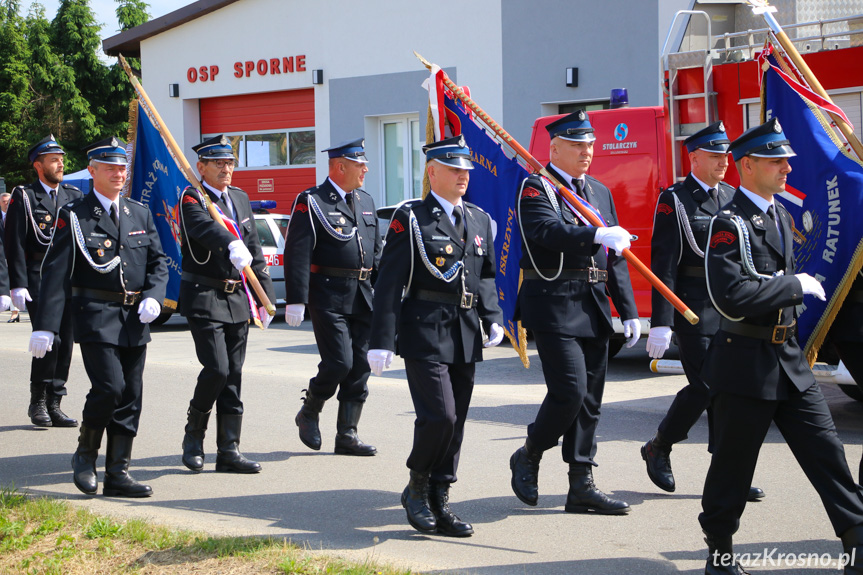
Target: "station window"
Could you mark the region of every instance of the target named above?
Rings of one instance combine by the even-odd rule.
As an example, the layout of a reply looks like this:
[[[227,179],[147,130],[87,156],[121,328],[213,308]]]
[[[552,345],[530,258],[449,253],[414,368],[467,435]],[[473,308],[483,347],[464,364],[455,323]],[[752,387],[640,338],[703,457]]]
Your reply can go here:
[[[599,100],[601,101],[589,102],[584,102],[561,104],[558,107],[558,114],[570,114],[582,110],[586,112],[609,109],[610,105],[610,100]]]
[[[297,129],[295,130],[261,131],[243,133],[225,134],[230,141],[237,161],[237,168],[273,168],[278,167],[311,166],[315,165],[315,129]],[[215,134],[203,135],[204,139],[214,136]]]

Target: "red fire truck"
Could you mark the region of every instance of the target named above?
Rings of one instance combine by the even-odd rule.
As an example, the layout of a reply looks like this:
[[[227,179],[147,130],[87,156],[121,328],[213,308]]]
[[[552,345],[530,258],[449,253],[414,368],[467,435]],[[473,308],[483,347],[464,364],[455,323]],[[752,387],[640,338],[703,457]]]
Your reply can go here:
[[[664,106],[608,109],[588,112],[595,131],[594,157],[589,173],[609,187],[613,195],[621,225],[637,237],[630,250],[647,266],[650,262],[650,242],[655,207],[660,190],[685,177],[690,169],[682,140],[712,122],[722,119],[732,140],[751,126],[760,123],[760,97],[757,62],[753,58],[763,45],[767,30],[751,31],[711,38],[708,25],[707,45],[715,48],[685,52],[664,52],[662,58],[665,98]],[[795,44],[822,85],[853,122],[856,133],[860,131],[863,88],[863,33],[853,34],[854,20],[863,20],[861,16],[800,24],[784,28],[791,35],[793,30],[819,30],[814,36],[796,35]],[[546,125],[563,115],[540,117],[534,124],[529,149],[532,155],[543,164],[548,162],[549,140]],[[634,270],[631,275],[644,335],[648,331],[651,312],[650,284]],[[612,338],[611,353],[616,353],[623,343],[622,326],[616,319],[616,336]],[[737,186],[739,179],[732,162],[725,179],[728,183]],[[699,17],[703,12],[682,11],[678,16]],[[716,58],[725,63],[713,65]]]

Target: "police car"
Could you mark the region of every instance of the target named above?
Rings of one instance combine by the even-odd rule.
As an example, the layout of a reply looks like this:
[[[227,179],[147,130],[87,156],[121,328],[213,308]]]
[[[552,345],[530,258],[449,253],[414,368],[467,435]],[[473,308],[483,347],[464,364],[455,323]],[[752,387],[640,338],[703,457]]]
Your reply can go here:
[[[286,291],[284,278],[283,257],[285,245],[285,239],[290,215],[270,213],[269,210],[276,208],[276,202],[271,200],[264,200],[251,202],[259,238],[264,256],[269,267],[269,271],[276,296],[275,305],[285,305]]]

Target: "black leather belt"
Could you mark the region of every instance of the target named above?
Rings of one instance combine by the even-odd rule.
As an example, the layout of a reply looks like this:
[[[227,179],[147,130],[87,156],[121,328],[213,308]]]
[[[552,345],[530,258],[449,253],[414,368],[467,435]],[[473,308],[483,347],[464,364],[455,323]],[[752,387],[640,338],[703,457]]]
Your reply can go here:
[[[575,280],[585,281],[589,283],[596,283],[607,282],[608,278],[608,271],[596,268],[590,268],[586,269],[562,269],[559,276],[557,269],[542,269],[538,270],[532,269],[523,269],[524,279],[545,279],[539,276],[540,272],[546,278],[551,278],[557,275],[556,279]]]
[[[412,293],[411,297],[419,300],[453,305],[457,305],[463,309],[471,309],[477,306],[477,297],[472,292],[466,292],[462,294],[419,289]]]
[[[692,277],[706,278],[705,268],[702,266],[692,266],[682,265],[678,267],[678,274],[682,276]]]
[[[722,318],[720,324],[720,329],[727,332],[742,336],[768,340],[774,344],[781,344],[792,338],[796,332],[796,319],[789,325],[759,326],[732,321]]]
[[[322,266],[315,264],[311,264],[310,268],[311,272],[334,277],[356,278],[362,281],[369,279],[372,269],[370,268],[351,269],[347,268],[339,268]]]
[[[240,280],[229,279],[221,280],[199,275],[191,272],[184,271],[181,275],[181,279],[188,282],[200,284],[217,289],[229,294],[237,291],[238,286],[242,285],[242,281]]]
[[[131,306],[139,302],[142,298],[141,292],[114,292],[89,288],[73,287],[72,292],[73,296],[88,298],[111,302],[120,303],[124,306]]]

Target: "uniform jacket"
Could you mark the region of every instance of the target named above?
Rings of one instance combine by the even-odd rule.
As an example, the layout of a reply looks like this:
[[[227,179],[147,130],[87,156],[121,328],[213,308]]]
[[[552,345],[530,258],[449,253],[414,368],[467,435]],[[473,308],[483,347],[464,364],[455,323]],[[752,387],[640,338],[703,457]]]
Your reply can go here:
[[[564,203],[560,202],[562,218],[557,215],[537,175],[532,175],[526,181],[517,200],[520,226],[527,245],[523,247],[520,265],[521,269],[534,269],[527,249],[540,270],[557,270],[563,253],[563,269],[585,269],[594,267],[608,271],[608,283],[591,283],[575,279],[558,279],[550,282],[540,279],[524,279],[519,291],[516,315],[526,329],[559,333],[577,337],[592,337],[604,330],[609,334],[612,329],[609,295],[622,319],[636,319],[638,315],[625,259],[612,252],[607,256],[601,245],[594,243],[596,228],[584,225]],[[593,177],[586,176],[585,193],[589,202],[601,213],[608,226],[618,225],[618,219],[611,194],[607,187]],[[546,169],[561,182],[567,180],[549,165]],[[555,273],[542,273],[551,278]]]
[[[0,295],[10,295],[10,288],[7,263],[6,259],[3,239],[0,233]],[[2,223],[0,223],[0,229],[2,229]]]
[[[93,192],[64,206],[58,216],[53,240],[44,260],[40,293],[41,304],[33,321],[34,329],[59,333],[65,298],[70,297],[74,340],[80,343],[103,343],[128,347],[144,345],[150,341],[149,325],[140,323],[137,303],[131,306],[72,294],[69,286],[115,292],[141,292],[141,300],[152,297],[161,304],[164,300],[168,276],[164,253],[149,209],[139,202],[121,197],[118,229]],[[122,262],[107,274],[97,272],[85,258],[82,249],[86,251],[95,264],[107,264],[117,255]],[[72,212],[77,216],[84,242],[84,249],[73,238]]]
[[[203,205],[197,191],[188,187],[182,196],[180,229],[182,237],[182,271],[217,280],[241,280],[241,275],[230,262],[228,245],[237,238],[213,219]],[[240,323],[250,321],[251,315],[247,295],[240,284],[233,293],[198,283],[182,280],[180,288],[179,310],[183,316],[204,319],[226,323]],[[261,246],[248,195],[240,188],[229,186],[228,193],[237,213],[237,222],[243,242],[253,257],[251,267],[271,302],[275,303],[275,294]],[[215,194],[204,186],[210,200],[217,205],[227,217],[233,218],[227,207]],[[263,305],[249,284],[249,287],[258,307]]]
[[[651,245],[651,271],[699,317],[699,322],[695,325],[690,324],[655,288],[652,293],[651,326],[673,326],[678,333],[689,333],[713,336],[719,326],[719,316],[710,301],[703,272],[704,268],[703,252],[707,244],[710,219],[733,197],[734,188],[722,182],[718,185],[718,205],[690,174],[684,181],[671,186],[660,194],[656,208]],[[682,205],[694,240],[702,255],[694,251],[680,219],[681,215],[674,199],[676,195]],[[701,277],[691,276],[685,268],[696,268],[701,270]]]
[[[490,216],[475,205],[464,202],[465,242],[458,238],[451,220],[434,196],[429,194],[425,200],[414,204],[412,210],[421,231],[423,245],[430,265],[444,273],[459,261],[463,261],[466,291],[479,298],[475,308],[465,309],[456,304],[427,301],[416,298],[417,290],[462,294],[461,272],[449,283],[432,275],[423,260],[411,230],[409,206],[403,206],[394,214],[387,236],[374,296],[374,314],[369,348],[396,351],[401,357],[448,363],[470,363],[482,360],[482,341],[480,321],[487,334],[492,323],[503,324],[503,316],[499,306],[494,279],[496,269]],[[403,289],[409,284],[410,291],[402,301]]]
[[[863,343],[863,276],[859,271],[849,292],[834,320],[829,332],[829,340],[836,342],[852,342]]]
[[[5,246],[9,269],[11,288],[27,288],[33,300],[38,297],[40,281],[40,269],[50,238],[58,212],[58,206],[64,206],[73,200],[83,196],[82,192],[74,186],[61,183],[58,187],[56,206],[38,179],[37,180],[29,185],[16,187],[12,193],[5,224]],[[23,198],[26,193],[32,212],[27,211]]]
[[[803,302],[801,283],[793,275],[795,268],[789,214],[776,202],[783,231],[784,256],[777,232],[767,229],[774,224],[754,203],[738,190],[731,201],[712,221],[706,261],[707,279],[713,301],[720,312],[733,318],[742,318],[740,323],[759,326],[790,325],[795,317],[795,306]],[[786,373],[798,389],[803,390],[814,384],[814,378],[795,337],[782,344],[771,344],[769,340],[732,334],[720,328],[711,342],[701,375],[713,393],[721,391],[769,400],[781,398],[786,390],[780,387],[780,369]],[[757,273],[768,277],[751,277],[744,267],[741,257],[741,237],[731,219],[732,215],[740,215],[748,231],[753,265]],[[782,275],[774,276],[780,270]]]
[[[322,185],[305,191],[298,196],[289,225],[284,255],[286,298],[288,304],[303,303],[315,308],[344,313],[353,313],[372,310],[372,288],[381,254],[382,243],[374,201],[363,189],[352,191],[354,208],[350,209],[328,178]],[[311,265],[348,269],[373,269],[372,276],[362,281],[356,278],[336,277],[310,271]],[[361,241],[362,251],[356,236],[347,241],[334,237],[321,222],[311,203],[312,198],[331,228],[348,235],[355,225]]]

